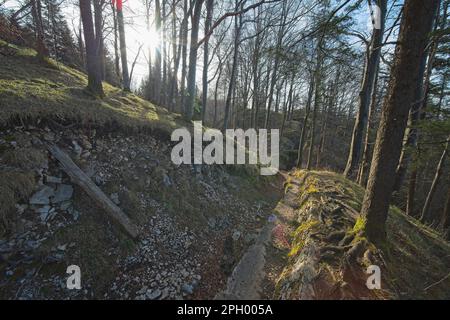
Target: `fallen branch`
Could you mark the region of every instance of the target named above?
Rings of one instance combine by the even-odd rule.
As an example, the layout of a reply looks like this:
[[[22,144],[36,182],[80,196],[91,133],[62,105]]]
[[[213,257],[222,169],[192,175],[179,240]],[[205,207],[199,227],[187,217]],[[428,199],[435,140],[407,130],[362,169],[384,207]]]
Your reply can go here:
[[[69,175],[73,182],[83,189],[87,194],[90,197],[117,223],[123,228],[126,233],[134,239],[138,237],[138,229],[121,210],[118,206],[115,205],[75,163],[71,159],[68,155],[55,145],[49,145],[48,149],[53,156],[60,162],[64,171]]]
[[[433,287],[440,284],[449,278],[450,278],[450,273],[447,275],[442,279],[437,282],[434,283],[424,289],[424,291],[427,291]]]

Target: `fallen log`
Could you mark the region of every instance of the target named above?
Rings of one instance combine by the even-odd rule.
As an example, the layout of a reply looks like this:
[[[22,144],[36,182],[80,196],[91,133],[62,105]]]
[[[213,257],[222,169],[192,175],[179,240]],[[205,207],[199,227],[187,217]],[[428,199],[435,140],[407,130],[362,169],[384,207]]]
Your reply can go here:
[[[89,177],[76,165],[68,155],[55,145],[48,145],[48,149],[53,156],[60,162],[64,171],[70,176],[71,180],[85,191],[89,197],[93,199],[111,218],[123,228],[126,233],[134,239],[138,237],[138,229],[122,211],[119,207],[115,205]]]

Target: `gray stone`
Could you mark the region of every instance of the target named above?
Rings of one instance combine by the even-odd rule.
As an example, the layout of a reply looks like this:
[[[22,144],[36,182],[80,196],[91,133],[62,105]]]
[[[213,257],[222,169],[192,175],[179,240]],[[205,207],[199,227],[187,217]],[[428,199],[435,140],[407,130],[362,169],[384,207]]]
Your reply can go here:
[[[24,204],[21,205],[17,204],[16,205],[17,212],[20,216],[20,214],[24,213],[24,212],[28,207],[28,205]]]
[[[79,144],[75,141],[72,141],[73,147],[73,149],[77,156],[80,157],[81,153],[82,153],[82,149]]]
[[[184,284],[182,287],[182,291],[187,294],[190,295],[194,292],[194,287],[192,285],[188,284]]]
[[[110,197],[113,202],[117,205],[120,205],[120,202],[118,193],[112,193]]]
[[[159,298],[162,294],[161,290],[157,289],[153,291],[149,290],[148,290],[146,294],[147,298],[151,300],[155,300]]]
[[[234,241],[238,241],[240,239],[241,235],[241,233],[239,231],[235,230],[232,235],[232,238]]]
[[[44,186],[30,198],[29,203],[32,205],[48,205],[50,202],[50,197],[53,197],[55,193],[54,189],[51,188],[47,186]]]
[[[51,210],[53,209],[48,205],[41,207],[36,209],[36,211],[40,216],[41,221],[44,222],[47,220]]]
[[[58,177],[50,176],[46,176],[46,183],[62,184],[60,183],[62,183],[62,179]]]
[[[64,201],[66,202],[62,202],[60,205],[60,209],[64,211],[68,210],[72,205],[72,201]]]
[[[166,187],[170,187],[172,184],[172,182],[169,176],[165,173],[163,175],[163,182]]]
[[[52,202],[55,203],[59,203],[63,202],[68,201],[72,198],[73,194],[73,187],[70,185],[60,184],[62,185],[58,185],[55,196],[53,197]]]

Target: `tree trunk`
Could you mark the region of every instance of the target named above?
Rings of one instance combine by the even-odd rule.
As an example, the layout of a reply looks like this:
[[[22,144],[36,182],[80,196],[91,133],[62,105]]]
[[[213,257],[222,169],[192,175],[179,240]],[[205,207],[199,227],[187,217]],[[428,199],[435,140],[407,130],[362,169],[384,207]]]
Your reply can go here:
[[[130,83],[128,67],[127,58],[127,52],[125,36],[124,22],[122,0],[117,0],[117,17],[119,33],[120,45],[121,60],[122,66],[122,73],[123,87],[124,91],[130,91]]]
[[[112,4],[113,22],[114,43],[114,62],[115,72],[120,82],[122,82],[121,77],[119,52],[118,35],[117,17],[116,10],[114,4]]]
[[[159,39],[155,49],[154,73],[154,99],[155,103],[159,105],[161,104],[161,100],[162,78],[161,79],[162,73],[162,58],[161,49],[162,39]],[[161,4],[160,0],[155,0],[155,31],[158,36],[162,35],[161,34]]]
[[[199,24],[201,16],[201,11],[204,0],[196,0],[193,14],[192,18],[191,41],[190,45],[189,62],[189,67],[187,85],[187,98],[185,104],[185,118],[187,121],[191,121],[194,113],[194,109],[196,82],[197,55],[198,51],[198,44]]]
[[[234,49],[233,60],[232,64],[231,73],[227,96],[225,108],[225,114],[223,126],[223,130],[226,130],[228,127],[231,108],[232,99],[235,86],[235,81],[237,72],[237,68],[239,51],[239,46],[240,36],[242,25],[242,15],[237,15],[239,16],[235,16],[235,26],[234,45]],[[238,10],[238,6],[239,2],[236,0],[236,11]]]
[[[364,132],[367,126],[367,121],[371,95],[374,85],[379,63],[384,30],[386,12],[387,10],[387,0],[378,0],[377,4],[380,9],[380,20],[381,24],[380,29],[373,29],[373,33],[367,58],[363,81],[359,95],[359,106],[352,137],[348,159],[344,175],[349,178],[355,178],[361,160]]]
[[[367,172],[370,165],[371,145],[370,138],[371,140],[371,131],[373,128],[372,124],[376,109],[377,105],[377,97],[378,91],[377,93],[379,75],[377,71],[376,80],[375,78],[374,87],[372,91],[372,95],[371,102],[369,108],[369,113],[367,123],[367,128],[365,136],[364,148],[362,160],[360,165],[358,174],[357,183],[364,187],[366,186],[367,180]]]
[[[442,219],[442,226],[444,231],[446,231],[450,229],[450,189],[449,187],[447,194],[447,199],[446,204],[444,208]],[[450,240],[450,239],[446,239],[449,240]]]
[[[39,0],[31,0],[31,11],[35,27],[37,47],[36,49],[37,51],[37,57],[41,60],[45,57],[49,56],[48,55],[48,50],[45,43],[44,32],[42,20],[41,1]]]
[[[289,117],[289,113],[292,107],[293,101],[294,82],[295,80],[295,72],[292,73],[292,78],[291,78],[287,102],[284,103],[283,114],[283,120],[280,132],[280,138],[281,136],[282,138],[286,123]]]
[[[414,213],[415,195],[417,179],[417,175],[418,173],[417,168],[414,168],[411,173],[408,188],[407,200],[406,209],[406,214],[413,217]]]
[[[181,93],[180,106],[180,110],[185,114],[185,92],[186,86],[187,64],[187,52],[188,30],[188,1],[184,0],[184,16],[181,27],[181,33],[182,55],[182,60],[181,83],[181,87],[180,89]]]
[[[177,81],[179,65],[180,61],[181,49],[181,35],[179,41],[178,40],[179,46],[178,44],[179,49],[177,49],[177,35],[176,37],[177,32],[176,27],[177,19],[176,8],[177,0],[173,0],[172,5],[172,43],[173,49],[172,47],[173,55],[173,66],[172,77],[170,81],[169,102],[169,110],[173,112],[175,107],[175,93],[177,86]]]
[[[417,148],[417,143],[419,134],[417,126],[422,112],[427,106],[430,81],[431,74],[433,69],[434,59],[437,47],[437,41],[435,40],[428,54],[423,56],[420,66],[420,74],[417,85],[415,98],[409,115],[408,126],[406,133],[407,138],[403,146],[398,167],[397,166],[396,179],[394,186],[394,192],[398,192],[403,185],[411,159],[410,150],[413,150]],[[438,10],[436,10],[434,21],[436,31],[437,25],[435,22],[438,16]],[[427,61],[427,57],[428,55],[428,63]]]
[[[208,78],[209,56],[209,41],[210,37],[206,37],[204,44],[204,55],[203,64],[202,87],[202,120],[205,124],[207,110],[208,90]],[[207,13],[205,21],[205,36],[209,32],[212,22],[213,11],[214,5],[214,0],[206,0],[206,7]]]
[[[93,0],[94,14],[94,21],[96,41],[97,58],[98,60],[97,62],[100,66],[100,73],[103,81],[105,78],[105,65],[104,50],[103,27],[103,17],[102,13],[103,9],[103,4],[104,4],[103,0]]]
[[[424,205],[423,208],[420,220],[425,223],[429,218],[429,209],[433,198],[436,191],[437,186],[441,178],[443,172],[444,166],[445,161],[449,151],[450,139],[450,135],[447,139],[446,145],[442,154],[439,162],[437,166],[435,175],[431,186],[429,191]]]
[[[267,130],[270,126],[270,114],[272,107],[274,90],[277,81],[278,69],[279,68],[281,51],[285,34],[285,28],[287,16],[287,1],[283,1],[282,16],[282,21],[278,32],[276,49],[275,50],[275,58],[274,65],[272,73],[272,78],[270,82],[270,87],[268,99],[268,104],[266,113],[265,126],[264,126]]]
[[[315,85],[315,78],[313,74],[311,72],[311,77],[309,87],[307,101],[305,108],[305,115],[301,131],[299,142],[298,152],[297,159],[297,163],[296,167],[300,169],[302,167],[303,161],[303,153],[304,143],[306,135],[308,123],[309,116],[311,107],[312,101]]]
[[[93,21],[92,17],[91,0],[80,0],[80,9],[81,17],[83,25],[86,53],[87,66],[88,80],[88,90],[92,92],[95,95],[104,96],[101,77],[101,71],[100,66],[97,62],[98,60],[96,46],[96,41],[95,37]]]
[[[321,100],[321,84],[322,78],[321,80],[322,75],[321,68],[322,68],[323,56],[321,49],[321,44],[319,44],[317,49],[318,53],[317,59],[317,63],[314,78],[315,76],[315,93],[314,102],[313,115],[311,124],[310,135],[310,142],[307,161],[307,170],[310,170],[312,166],[312,159],[314,147],[317,115],[318,109],[321,103],[320,98]]]
[[[365,231],[369,240],[375,243],[383,242],[386,238],[386,230],[385,226],[395,179],[395,174],[399,159],[410,108],[414,99],[414,94],[420,71],[420,63],[426,48],[429,34],[432,29],[432,23],[435,12],[438,7],[438,0],[429,0],[425,2],[420,0],[406,0],[403,9],[403,16],[399,34],[399,39],[396,47],[394,64],[392,69],[388,92],[383,107],[367,188],[364,199],[361,214],[366,217]]]
[[[166,28],[166,0],[162,0],[162,31],[161,35],[162,51],[162,81],[161,100],[160,105],[163,106],[167,106],[167,80],[168,56],[167,51]]]

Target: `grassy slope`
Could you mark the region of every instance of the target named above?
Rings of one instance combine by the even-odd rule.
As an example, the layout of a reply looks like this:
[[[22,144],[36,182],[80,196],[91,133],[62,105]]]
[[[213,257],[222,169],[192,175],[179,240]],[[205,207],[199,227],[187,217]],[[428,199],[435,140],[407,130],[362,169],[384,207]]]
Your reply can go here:
[[[47,63],[38,63],[35,57],[35,51],[9,45],[10,50],[16,54],[7,57],[0,55],[0,125],[6,125],[12,120],[19,120],[50,119],[66,124],[76,121],[83,125],[94,125],[103,126],[115,123],[124,128],[138,128],[143,127],[167,131],[183,122],[178,115],[171,114],[165,109],[157,107],[146,101],[132,94],[125,94],[119,89],[104,82],[104,88],[106,96],[104,99],[96,99],[89,95],[84,89],[87,83],[87,78],[85,74],[50,59]],[[8,45],[0,40],[0,46]]]
[[[388,275],[382,278],[394,298],[407,299],[450,299],[450,279],[445,277],[449,274],[450,249],[450,243],[444,241],[438,232],[422,224],[412,217],[406,216],[402,211],[395,207],[391,207],[387,223],[388,240],[386,247],[382,249]],[[298,216],[306,215],[309,207],[318,205],[319,211],[326,212],[327,205],[338,199],[345,203],[355,213],[360,211],[365,189],[336,173],[326,172],[309,172],[298,194],[299,207]],[[362,218],[358,218],[354,226],[345,224],[343,231],[349,233],[358,228]],[[304,226],[300,226],[294,234],[292,248],[297,245],[296,241],[303,241],[303,237],[298,237],[298,233],[305,229]],[[305,177],[306,171],[298,171],[293,174],[298,177]],[[318,225],[318,230],[327,230],[325,226]]]

